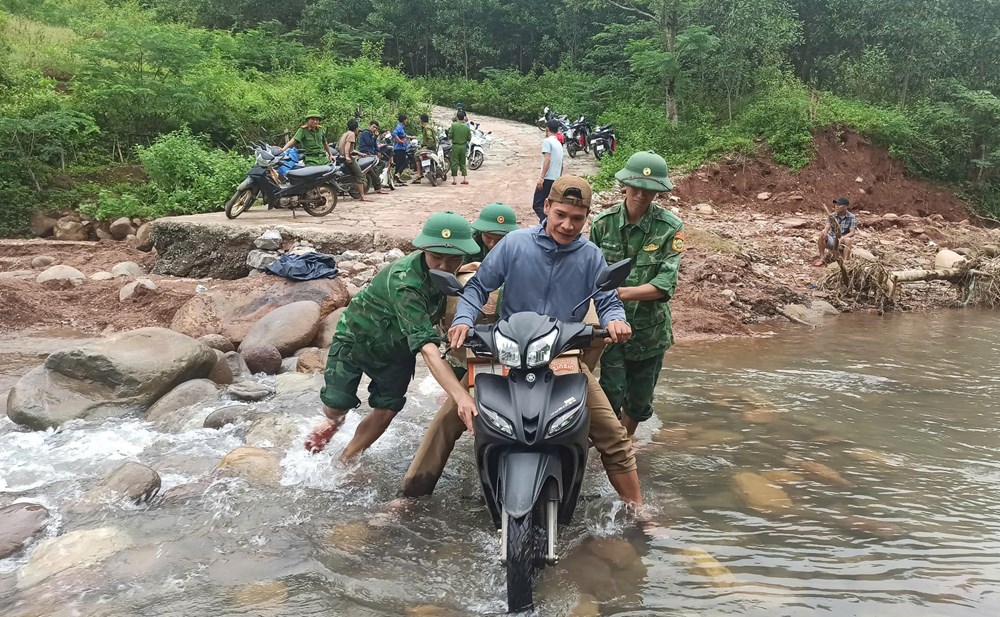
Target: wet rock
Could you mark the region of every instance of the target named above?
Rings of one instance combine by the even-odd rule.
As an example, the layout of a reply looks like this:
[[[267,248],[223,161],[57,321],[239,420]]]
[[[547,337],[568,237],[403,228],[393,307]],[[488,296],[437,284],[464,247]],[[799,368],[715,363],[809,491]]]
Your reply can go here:
[[[67,241],[87,241],[90,237],[90,226],[66,217],[58,219],[53,231],[53,235],[56,240]]]
[[[254,245],[259,249],[270,251],[273,251],[281,248],[283,240],[280,232],[273,230],[267,230],[254,240]]]
[[[19,503],[0,508],[0,559],[4,559],[19,552],[28,542],[46,529],[49,518],[49,513],[47,509],[39,504],[29,503]]]
[[[795,472],[788,470],[769,470],[760,472],[760,475],[770,482],[777,485],[794,484],[804,481],[804,477]]]
[[[234,381],[240,381],[249,378],[252,374],[242,355],[234,351],[224,353],[224,359],[229,366]]]
[[[222,351],[223,353],[235,351],[235,347],[231,341],[225,337],[219,334],[207,334],[197,338],[199,341],[210,348]]]
[[[832,486],[843,488],[848,488],[854,486],[852,482],[843,477],[839,472],[824,464],[814,461],[803,459],[793,455],[785,456],[785,465],[798,469],[809,478],[815,481]]]
[[[585,593],[581,593],[576,604],[570,613],[568,617],[600,617],[600,602],[596,596]]]
[[[32,211],[29,220],[29,226],[32,233],[38,237],[46,237],[52,235],[58,219],[52,217],[41,211]]]
[[[245,438],[247,445],[265,448],[275,448],[288,449],[292,447],[301,447],[300,443],[304,440],[298,423],[295,418],[277,413],[259,414],[254,418]],[[317,414],[318,404],[310,410],[313,414]]]
[[[669,445],[677,445],[689,439],[689,434],[686,428],[682,427],[667,427],[660,430],[656,435],[654,442]]]
[[[897,539],[908,534],[906,530],[897,524],[887,521],[849,514],[833,515],[833,521],[836,526],[844,530],[857,534],[871,536],[886,540]]]
[[[211,485],[211,481],[205,480],[201,481],[182,484],[174,487],[166,491],[162,496],[160,501],[160,505],[165,506],[180,505],[185,504],[194,499],[201,497]]]
[[[203,427],[211,429],[219,429],[231,424],[236,424],[256,418],[260,414],[253,406],[247,405],[231,405],[213,411],[204,421]]]
[[[236,344],[242,341],[250,329],[265,316],[279,307],[309,299],[320,306],[320,314],[324,316],[347,304],[349,300],[348,292],[344,282],[339,278],[301,282],[279,279],[270,284],[270,278],[263,284],[252,279],[244,279],[195,295],[176,312],[171,324],[172,329],[196,337],[211,333],[221,334]]]
[[[53,265],[42,272],[36,277],[36,282],[48,288],[57,289],[62,289],[77,286],[83,284],[86,279],[85,275],[77,269],[70,266],[62,265]]]
[[[321,320],[315,337],[312,342],[312,346],[320,348],[328,348],[332,343],[337,326],[341,317],[346,309],[346,307],[340,307]]]
[[[213,349],[217,357],[217,361],[214,367],[208,376],[208,379],[217,384],[222,385],[228,385],[234,383],[235,379],[230,366],[223,352],[217,349]]]
[[[100,486],[92,491],[84,498],[84,502],[93,504],[121,500],[137,504],[147,502],[159,492],[161,485],[161,480],[159,474],[149,467],[135,462],[125,462],[111,473]]]
[[[238,477],[253,483],[269,486],[277,486],[280,480],[281,472],[278,454],[272,450],[254,447],[243,446],[235,449],[225,456],[216,468],[217,474],[224,477]]]
[[[138,250],[145,252],[151,251],[153,247],[152,234],[153,226],[151,222],[147,222],[138,227],[138,229],[135,234],[135,245]]]
[[[287,356],[310,343],[316,335],[321,315],[319,305],[312,301],[307,300],[289,304],[276,309],[266,315],[251,328],[244,338],[240,346],[240,350],[255,346],[274,345],[282,356]]]
[[[839,310],[837,309],[827,301],[819,299],[814,299],[810,304],[810,310],[824,316],[832,316],[839,315]]]
[[[770,514],[778,513],[792,508],[793,504],[788,495],[780,488],[776,486],[761,475],[750,472],[742,472],[734,475],[731,484],[731,488],[735,495],[748,507],[761,513]]]
[[[116,417],[146,410],[150,405],[179,384],[189,380],[207,376],[215,365],[216,359],[214,352],[194,339],[164,328],[141,328],[51,354],[42,365],[23,375],[10,392],[7,408],[8,416],[16,423],[38,430],[57,427],[70,419]]]
[[[741,412],[741,416],[744,421],[753,424],[769,424],[780,421],[784,415],[777,410],[765,408],[757,408],[745,410]]]
[[[296,372],[276,376],[275,385],[277,394],[281,395],[305,391],[314,391],[318,393],[319,389],[322,385],[322,376],[314,374],[307,374]]]
[[[115,278],[110,272],[103,271],[99,271],[91,275],[90,279],[94,281],[102,281],[111,280]]]
[[[241,345],[241,351],[239,352],[245,361],[246,365],[251,373],[256,373],[277,374],[281,367],[282,355],[274,345],[254,345],[245,347]]]
[[[846,455],[860,462],[871,463],[892,467],[897,467],[903,464],[901,457],[865,448],[855,448],[845,451]]]
[[[629,542],[619,538],[607,537],[599,537],[584,543],[586,549],[606,562],[614,569],[624,568],[641,559],[634,546]]]
[[[133,544],[131,537],[123,531],[110,527],[78,530],[42,542],[32,553],[27,564],[18,571],[17,588],[26,589],[54,576],[94,565],[127,548]]]
[[[329,352],[328,348],[319,349],[317,348],[308,348],[298,356],[297,371],[303,373],[313,373],[324,372]]]
[[[279,368],[278,374],[283,374],[297,371],[299,361],[298,357],[293,356],[282,360],[280,370]]]
[[[934,264],[935,269],[947,269],[964,267],[967,263],[966,257],[952,250],[944,249],[936,253]]]
[[[718,429],[707,429],[696,434],[697,441],[704,444],[737,443],[743,441],[743,436],[736,432]]]
[[[150,407],[145,416],[146,420],[154,423],[157,428],[163,430],[179,430],[187,419],[185,412],[194,406],[203,407],[211,401],[219,400],[221,392],[219,386],[214,382],[208,379],[195,379],[181,384],[176,387],[159,399]]]
[[[733,583],[732,572],[706,551],[698,546],[680,550],[680,554],[686,558],[686,567],[689,573],[707,578],[713,587],[722,588],[731,587]]]
[[[250,381],[240,381],[228,386],[227,390],[230,395],[235,398],[246,401],[259,401],[275,393],[274,390],[267,385]]]
[[[374,528],[363,521],[350,521],[335,524],[327,532],[325,537],[326,545],[349,554],[357,554],[363,551],[368,540],[374,532]]]
[[[157,287],[154,282],[146,278],[139,278],[122,287],[119,293],[119,301],[124,302],[141,298],[157,289]]]
[[[110,234],[117,240],[124,240],[129,235],[137,233],[135,228],[134,228],[130,219],[126,217],[122,217],[112,222],[109,227]]]
[[[44,255],[33,257],[30,263],[32,268],[38,269],[45,268],[54,265],[57,261],[55,257]]]
[[[239,587],[231,592],[231,603],[247,614],[251,612],[278,608],[284,604],[288,596],[287,586],[282,581],[272,581],[253,583]]]
[[[279,259],[280,255],[276,252],[272,251],[256,250],[251,250],[247,257],[246,263],[248,267],[257,270],[263,270]]]
[[[783,307],[783,312],[799,320],[808,321],[811,316],[812,316],[808,308],[801,304],[788,304]]]
[[[111,272],[115,277],[138,277],[143,275],[144,273],[142,269],[137,263],[130,261],[126,261],[124,262],[119,262],[112,267]]]

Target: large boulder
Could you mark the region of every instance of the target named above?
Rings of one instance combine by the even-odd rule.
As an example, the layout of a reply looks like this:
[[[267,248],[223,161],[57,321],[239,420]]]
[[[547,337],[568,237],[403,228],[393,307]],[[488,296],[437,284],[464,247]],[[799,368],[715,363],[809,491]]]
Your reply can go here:
[[[203,422],[203,428],[220,429],[229,424],[237,424],[245,421],[252,420],[261,414],[253,405],[231,405],[213,411]]]
[[[87,241],[90,237],[91,226],[72,219],[67,217],[63,217],[58,220],[53,231],[54,238],[57,240],[70,241]]]
[[[146,420],[154,423],[156,427],[162,430],[180,430],[189,416],[186,412],[195,406],[203,406],[210,402],[218,400],[222,391],[216,383],[208,379],[195,379],[180,384],[155,402],[148,410],[145,415]]]
[[[18,571],[17,588],[24,589],[31,587],[53,576],[76,569],[85,568],[98,563],[132,545],[133,541],[125,532],[109,527],[102,528],[78,530],[47,540],[40,544],[32,554],[27,564]]]
[[[241,354],[237,352],[233,351],[223,353],[223,358],[229,366],[234,382],[250,378],[252,376],[252,372]]]
[[[773,514],[782,512],[793,508],[793,503],[787,493],[761,475],[750,472],[742,472],[734,475],[731,484],[732,491],[748,508],[767,514]]]
[[[277,486],[281,477],[280,460],[277,451],[261,448],[244,446],[237,448],[226,455],[218,465],[216,473],[221,476],[228,477],[239,477],[252,483],[268,486]]]
[[[109,226],[109,231],[115,240],[124,240],[127,236],[137,233],[130,219],[126,217],[122,217],[112,222]]]
[[[141,251],[148,252],[152,249],[153,245],[152,240],[152,223],[145,223],[139,227],[135,234],[136,236],[136,248]]]
[[[206,334],[221,334],[234,343],[240,343],[252,327],[265,316],[280,307],[297,302],[309,300],[319,305],[321,317],[349,304],[349,298],[346,286],[339,278],[299,282],[271,277],[242,279],[220,286],[194,296],[176,312],[170,328],[197,338]]]
[[[276,309],[266,315],[251,328],[241,342],[240,350],[267,345],[274,345],[283,357],[290,355],[299,349],[308,345],[316,335],[321,317],[319,303],[307,300],[292,303]]]
[[[235,351],[235,346],[224,336],[217,334],[208,334],[198,338],[199,341],[211,348],[222,351],[223,353]]]
[[[110,273],[116,277],[138,277],[143,275],[144,273],[141,267],[137,263],[130,261],[116,263],[112,268]]]
[[[134,462],[128,461],[116,468],[102,483],[99,487],[89,492],[84,499],[85,503],[96,504],[120,500],[135,504],[147,502],[159,492],[161,485],[161,479],[158,473],[150,467]]]
[[[282,363],[282,358],[281,354],[274,345],[266,344],[263,345],[241,346],[240,354],[243,358],[250,373],[257,373],[276,374],[280,371]]]
[[[38,237],[46,237],[52,235],[58,219],[52,217],[41,211],[34,211],[31,215],[29,221],[30,228],[33,234]]]
[[[49,513],[47,509],[39,504],[27,503],[18,503],[0,509],[0,560],[8,557],[20,551],[27,542],[45,530],[49,519]]]
[[[222,385],[228,385],[234,383],[235,379],[232,369],[223,352],[217,349],[214,349],[217,359],[216,365],[211,372],[208,377],[212,382]]]
[[[42,272],[36,277],[36,282],[46,287],[54,288],[58,289],[77,286],[85,282],[86,276],[81,272],[75,268],[65,265],[53,265]]]
[[[321,321],[315,337],[312,342],[312,346],[320,348],[328,348],[332,343],[337,326],[341,317],[347,308],[343,307],[337,309],[325,317]]]
[[[189,380],[207,376],[213,369],[217,359],[214,351],[188,336],[163,328],[142,328],[57,352],[49,356],[43,364],[24,375],[11,390],[7,403],[7,414],[15,423],[38,430],[56,427],[71,419],[115,417],[144,411],[155,401],[179,384]]]

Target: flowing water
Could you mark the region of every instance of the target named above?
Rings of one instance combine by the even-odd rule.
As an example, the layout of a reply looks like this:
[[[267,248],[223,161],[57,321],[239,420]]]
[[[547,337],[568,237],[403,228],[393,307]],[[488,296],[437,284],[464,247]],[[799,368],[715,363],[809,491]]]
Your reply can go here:
[[[640,427],[640,475],[648,504],[665,531],[644,535],[622,511],[593,456],[578,517],[560,536],[561,563],[545,572],[537,586],[539,615],[791,615],[952,616],[1000,614],[1000,361],[1000,335],[996,313],[954,311],[931,315],[838,318],[818,331],[786,330],[770,338],[681,344],[670,351],[656,399],[656,418]],[[468,439],[462,440],[436,493],[397,518],[373,518],[392,497],[426,423],[437,407],[438,388],[419,373],[407,408],[379,443],[347,470],[331,463],[357,423],[356,414],[323,455],[311,456],[295,447],[283,454],[281,482],[270,488],[235,479],[215,479],[192,499],[144,506],[78,507],[82,495],[124,460],[136,460],[159,470],[165,489],[206,479],[219,459],[243,442],[244,426],[166,434],[137,419],[76,424],[56,433],[21,433],[6,420],[0,421],[0,507],[15,501],[40,501],[54,513],[48,536],[89,528],[113,527],[128,535],[128,547],[90,567],[73,569],[30,588],[17,581],[33,550],[0,562],[0,615],[128,615],[186,617],[204,615],[496,615],[505,611],[504,576],[496,560],[496,537],[479,502]],[[746,506],[731,489],[736,473],[794,470],[779,481],[792,504],[781,511],[764,515]],[[315,419],[310,409],[296,409],[294,419],[301,438]],[[830,472],[803,473],[804,459],[826,465]]]

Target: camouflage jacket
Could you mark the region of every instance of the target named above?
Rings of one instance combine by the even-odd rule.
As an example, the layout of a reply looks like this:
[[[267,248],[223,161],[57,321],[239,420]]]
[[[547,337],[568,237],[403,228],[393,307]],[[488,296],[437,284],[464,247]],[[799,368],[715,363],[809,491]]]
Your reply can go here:
[[[635,225],[628,224],[625,203],[621,202],[600,213],[591,225],[590,238],[602,251],[609,264],[628,258],[633,259],[633,269],[623,287],[633,287],[649,283],[664,293],[664,298],[654,301],[624,302],[627,319],[633,330],[633,338],[625,344],[629,359],[643,359],[659,354],[673,343],[671,316],[668,302],[676,290],[679,263],[684,249],[681,220],[671,212],[652,203],[643,218]]]
[[[352,299],[339,322],[335,334],[335,340],[352,342],[356,350],[372,357],[389,361],[401,354],[417,354],[426,343],[440,343],[442,339],[436,325],[441,321],[445,307],[445,297],[433,286],[421,251],[415,251],[382,269],[365,288]]]

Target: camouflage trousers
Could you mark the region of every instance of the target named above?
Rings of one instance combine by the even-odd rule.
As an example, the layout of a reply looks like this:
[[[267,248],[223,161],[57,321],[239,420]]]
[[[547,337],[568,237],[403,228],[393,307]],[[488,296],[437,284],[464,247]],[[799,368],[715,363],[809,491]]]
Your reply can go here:
[[[647,420],[653,415],[652,402],[654,389],[661,371],[665,349],[648,358],[637,360],[627,359],[624,345],[609,345],[601,357],[600,384],[607,396],[616,415],[620,418],[623,413],[638,423]]]

